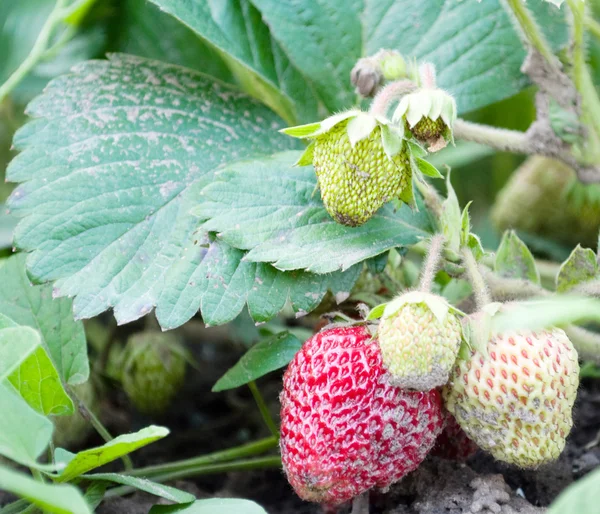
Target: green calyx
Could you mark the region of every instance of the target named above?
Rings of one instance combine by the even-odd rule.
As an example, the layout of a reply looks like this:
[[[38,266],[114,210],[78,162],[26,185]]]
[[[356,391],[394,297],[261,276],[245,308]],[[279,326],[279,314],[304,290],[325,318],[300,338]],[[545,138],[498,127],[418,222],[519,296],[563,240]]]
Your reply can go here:
[[[446,300],[430,293],[410,292],[404,294],[387,304],[381,320],[378,332],[378,339],[384,365],[390,374],[390,382],[404,389],[421,390],[428,390],[444,385],[447,381],[463,339],[461,323]]]
[[[412,181],[413,170],[410,150],[403,138],[403,128],[393,125],[386,118],[356,110],[352,110],[329,117],[321,122],[281,130],[286,134],[303,139],[310,139],[311,143],[298,161],[296,165],[314,165],[324,205],[331,216],[339,223],[350,226],[358,226],[369,220],[386,202],[398,198],[409,204],[413,204]]]
[[[439,88],[423,88],[404,96],[401,100],[393,115],[393,122],[400,124],[404,124],[415,139],[428,144],[429,151],[437,151],[446,146],[447,142],[454,143],[452,128],[457,116],[456,102],[452,96]]]

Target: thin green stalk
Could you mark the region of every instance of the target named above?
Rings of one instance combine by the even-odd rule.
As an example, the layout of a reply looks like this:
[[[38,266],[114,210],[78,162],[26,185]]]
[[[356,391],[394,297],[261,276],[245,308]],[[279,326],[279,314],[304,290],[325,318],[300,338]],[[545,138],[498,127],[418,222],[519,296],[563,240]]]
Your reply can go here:
[[[113,440],[113,437],[91,410],[87,406],[74,392],[72,388],[67,384],[63,382],[63,386],[65,390],[69,395],[75,404],[82,417],[91,424],[98,434],[103,438],[105,442],[109,442]],[[121,459],[126,470],[133,470],[133,465],[131,459],[128,455],[123,455]]]
[[[0,103],[10,93],[39,62],[48,48],[49,41],[56,26],[62,19],[63,14],[62,10],[67,0],[57,0],[53,9],[43,26],[30,52],[20,65],[0,87]]]
[[[556,70],[560,71],[557,59],[552,50],[543,33],[536,22],[534,18],[525,5],[524,0],[505,0],[502,2],[510,17],[516,21],[520,29],[521,34],[526,43],[533,48]]]
[[[45,482],[45,480],[41,472],[37,469],[32,467],[31,469],[30,467],[30,471],[34,479],[40,482]]]
[[[254,442],[213,453],[178,461],[131,470],[123,473],[132,476],[141,476],[149,478],[167,473],[198,468],[208,466],[226,461],[247,457],[263,453],[278,446],[278,438],[274,437],[269,437]]]
[[[440,261],[441,255],[444,245],[444,236],[441,234],[436,234],[431,238],[429,248],[421,274],[419,285],[419,290],[423,292],[430,292]]]
[[[266,456],[257,458],[215,464],[177,470],[153,476],[152,480],[160,483],[193,477],[201,475],[231,472],[273,468],[281,468],[281,456]],[[135,488],[127,486],[123,486],[108,490],[105,497],[109,497],[122,496],[134,492]]]
[[[581,118],[583,122],[590,130],[588,137],[587,153],[592,152],[590,156],[592,162],[600,160],[600,101],[587,63],[585,45],[586,11],[585,3],[580,0],[566,0],[571,12],[572,36],[572,58],[573,62],[572,79],[578,92],[581,96]]]
[[[479,266],[470,248],[463,248],[462,252],[464,265],[465,265],[469,279],[472,285],[475,296],[477,307],[481,308],[490,303],[491,303],[491,297],[488,288],[479,268]]]
[[[273,435],[274,437],[279,438],[279,431],[269,411],[265,401],[260,392],[257,386],[255,381],[251,381],[247,384],[252,394],[264,421],[267,427]]]
[[[22,514],[23,510],[30,503],[24,499],[19,499],[1,508],[0,509],[0,514]]]
[[[18,513],[21,514],[31,514],[37,511],[38,507],[36,505],[32,504],[31,503],[28,507]]]

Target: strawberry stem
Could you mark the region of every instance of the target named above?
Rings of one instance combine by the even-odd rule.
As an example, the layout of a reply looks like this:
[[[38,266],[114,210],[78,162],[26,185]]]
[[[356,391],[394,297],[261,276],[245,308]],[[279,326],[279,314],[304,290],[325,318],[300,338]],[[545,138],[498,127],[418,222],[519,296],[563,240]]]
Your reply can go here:
[[[419,74],[421,82],[422,87],[432,89],[436,87],[436,71],[434,65],[430,63],[422,63],[419,69]]]
[[[463,262],[466,268],[469,279],[473,287],[476,303],[478,308],[481,308],[488,304],[492,301],[486,282],[484,280],[478,264],[470,248],[463,248],[461,252],[463,256]]]
[[[262,395],[259,390],[255,381],[251,381],[247,384],[258,407],[264,422],[267,427],[274,437],[279,438],[279,431],[269,411],[265,401]]]
[[[388,84],[377,94],[372,103],[368,112],[373,115],[377,115],[386,117],[389,109],[392,104],[403,96],[415,90],[417,86],[413,81],[407,80],[400,80]]]
[[[419,286],[419,290],[423,292],[430,292],[434,280],[438,269],[444,244],[444,236],[441,234],[436,234],[431,238],[428,253],[422,271]]]

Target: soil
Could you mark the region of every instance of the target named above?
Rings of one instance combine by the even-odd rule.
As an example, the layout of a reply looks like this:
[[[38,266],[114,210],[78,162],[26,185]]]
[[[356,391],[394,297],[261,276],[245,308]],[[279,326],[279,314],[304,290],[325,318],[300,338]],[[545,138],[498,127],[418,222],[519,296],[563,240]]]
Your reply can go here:
[[[385,494],[375,491],[370,494],[371,514],[457,514],[461,513],[540,514],[564,488],[600,464],[600,448],[596,442],[600,424],[600,380],[585,380],[580,389],[574,415],[575,424],[563,454],[557,462],[534,471],[524,471],[497,462],[481,451],[462,464],[429,457],[419,469],[394,486]],[[136,430],[150,423],[163,424],[171,429],[171,436],[133,454],[136,467],[187,458],[245,443],[269,435],[246,388],[216,394],[209,392],[214,383],[244,352],[243,344],[232,344],[228,334],[198,330],[189,346],[197,362],[197,369],[190,368],[185,388],[167,413],[159,419],[148,419],[136,414],[118,387],[110,387],[102,408],[104,421],[115,434]],[[172,484],[193,493],[199,498],[216,497],[235,497],[252,499],[264,507],[269,514],[323,514],[321,507],[301,501],[290,488],[281,470],[262,470],[197,477]],[[137,493],[124,498],[112,498],[104,502],[98,510],[98,514],[146,514],[158,498]],[[275,372],[260,380],[258,384],[273,413],[278,411],[278,394],[281,387],[281,373]],[[85,446],[101,443],[92,436]],[[0,493],[0,507],[9,500]],[[349,514],[349,506],[339,510],[339,514]]]

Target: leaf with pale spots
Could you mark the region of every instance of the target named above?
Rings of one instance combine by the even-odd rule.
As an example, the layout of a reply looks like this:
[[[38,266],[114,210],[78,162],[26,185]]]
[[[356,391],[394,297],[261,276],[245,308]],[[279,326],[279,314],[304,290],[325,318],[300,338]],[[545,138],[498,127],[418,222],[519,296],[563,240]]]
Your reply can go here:
[[[75,317],[90,318],[112,307],[120,324],[134,320],[155,309],[162,328],[173,328],[186,322],[200,309],[207,324],[231,322],[247,303],[255,321],[264,321],[276,315],[289,301],[298,314],[314,310],[329,288],[344,300],[356,279],[357,271],[321,276],[305,273],[281,273],[269,265],[241,261],[245,253],[213,239],[200,228],[198,218],[189,213],[217,168],[235,160],[296,147],[296,141],[276,132],[283,125],[278,117],[263,106],[236,91],[191,70],[131,56],[114,55],[107,61],[91,61],[78,65],[71,74],[55,80],[27,109],[35,119],[18,131],[14,145],[23,152],[9,165],[8,180],[22,183],[13,193],[8,206],[14,214],[22,218],[15,232],[15,246],[29,252],[27,263],[30,274],[36,281],[54,281],[54,296],[72,296]]]
[[[218,233],[219,238],[235,247],[250,250],[244,259],[253,262],[270,262],[281,270],[304,269],[316,273],[327,273],[351,267],[367,259],[381,254],[393,248],[416,243],[420,238],[427,237],[431,229],[429,216],[423,204],[417,213],[404,204],[396,210],[392,202],[383,207],[364,226],[348,227],[336,223],[327,212],[318,193],[315,173],[311,167],[294,167],[299,152],[284,152],[264,159],[237,163],[219,172],[215,181],[202,192],[202,200],[193,212],[206,221],[203,228]]]

